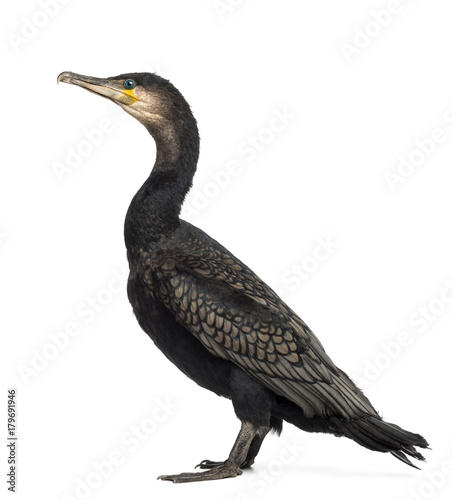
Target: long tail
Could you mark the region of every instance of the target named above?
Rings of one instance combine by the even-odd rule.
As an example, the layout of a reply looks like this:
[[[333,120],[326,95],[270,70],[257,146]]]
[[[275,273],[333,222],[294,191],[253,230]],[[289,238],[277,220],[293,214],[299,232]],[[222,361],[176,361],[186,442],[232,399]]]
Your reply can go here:
[[[342,419],[336,419],[338,427],[343,429],[343,435],[352,439],[361,445],[369,449],[382,452],[389,452],[394,456],[408,465],[418,469],[409,459],[407,455],[421,461],[425,461],[425,458],[416,450],[415,446],[422,448],[428,448],[428,442],[420,435],[409,432],[394,424],[385,422],[381,418],[373,416],[366,416],[359,419],[352,419],[347,421]]]
[[[408,465],[418,468],[409,460],[408,456],[424,461],[424,457],[414,447],[429,448],[428,442],[420,435],[409,432],[394,424],[385,422],[377,415],[364,415],[358,418],[347,419],[340,417],[324,417],[316,416],[308,418],[303,414],[302,410],[290,401],[281,398],[274,410],[274,416],[281,418],[305,431],[330,433],[339,437],[345,436],[353,440],[362,446],[374,451],[388,452]]]

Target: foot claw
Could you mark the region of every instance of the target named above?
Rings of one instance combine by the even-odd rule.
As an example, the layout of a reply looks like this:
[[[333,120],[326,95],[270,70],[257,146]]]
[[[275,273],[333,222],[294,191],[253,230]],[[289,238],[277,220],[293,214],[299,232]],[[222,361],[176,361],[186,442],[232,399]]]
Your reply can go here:
[[[202,461],[194,467],[196,468],[205,469],[211,469],[219,467],[225,463],[223,462],[217,462],[209,460],[204,460]]]
[[[183,478],[190,475],[190,473],[181,473],[183,474],[173,475],[161,475],[156,479],[161,480],[171,481],[174,483],[186,482],[187,480],[186,478],[185,482]]]

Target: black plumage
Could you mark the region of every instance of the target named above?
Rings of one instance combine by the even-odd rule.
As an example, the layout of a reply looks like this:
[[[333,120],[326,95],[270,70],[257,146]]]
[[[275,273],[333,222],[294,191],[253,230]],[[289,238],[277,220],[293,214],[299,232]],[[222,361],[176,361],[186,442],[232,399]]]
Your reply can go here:
[[[424,460],[414,446],[425,448],[429,445],[424,438],[382,420],[369,401],[344,372],[335,366],[318,339],[303,321],[256,275],[225,248],[202,231],[179,218],[182,202],[191,185],[198,161],[199,141],[197,125],[189,106],[178,90],[168,81],[154,74],[136,73],[101,79],[64,72],[57,80],[75,84],[112,100],[137,119],[146,127],[156,142],[157,152],[155,164],[150,175],[131,202],[125,221],[125,238],[130,268],[128,295],[138,322],[168,359],[199,385],[231,400],[242,427],[228,459],[223,462],[202,461],[199,466],[207,471],[159,477],[177,482],[233,477],[252,464],[267,433],[271,430],[281,433],[283,419],[308,432],[322,432],[348,437],[369,449],[392,454],[411,466],[408,456]]]

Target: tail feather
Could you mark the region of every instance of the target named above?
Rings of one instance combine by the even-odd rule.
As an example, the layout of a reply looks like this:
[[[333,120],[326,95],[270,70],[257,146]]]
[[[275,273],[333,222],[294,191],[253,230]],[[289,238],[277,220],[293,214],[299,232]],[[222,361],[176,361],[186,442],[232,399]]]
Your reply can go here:
[[[421,435],[410,432],[394,424],[386,422],[377,414],[365,414],[355,418],[346,418],[338,416],[319,416],[307,417],[297,405],[284,398],[279,398],[278,403],[274,410],[274,415],[308,432],[317,432],[330,433],[339,437],[344,436],[353,440],[362,446],[374,451],[387,452],[408,465],[419,468],[412,464],[408,457],[412,457],[421,461],[425,460],[421,453],[417,451],[415,447],[428,448],[428,443]]]
[[[385,452],[389,452],[394,456],[408,465],[417,468],[408,458],[407,455],[421,461],[425,461],[425,458],[417,451],[415,447],[428,448],[428,443],[422,436],[405,430],[398,426],[384,421],[381,418],[373,416],[366,416],[366,417],[354,420],[347,421],[336,419],[339,425],[343,427],[344,431],[344,435],[354,440],[363,446],[375,451]]]
[[[413,464],[402,451],[391,451],[390,453],[395,457],[403,462],[408,465],[418,470],[420,470],[420,468]],[[422,456],[422,460],[426,460],[423,458]]]

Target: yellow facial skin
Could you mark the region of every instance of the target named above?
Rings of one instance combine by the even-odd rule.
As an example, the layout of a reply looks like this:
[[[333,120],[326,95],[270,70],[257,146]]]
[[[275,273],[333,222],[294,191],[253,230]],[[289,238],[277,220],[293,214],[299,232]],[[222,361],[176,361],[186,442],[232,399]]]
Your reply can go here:
[[[129,105],[133,104],[138,101],[139,101],[139,99],[135,94],[134,89],[131,89],[131,90],[123,88],[122,90],[115,95],[115,100],[119,101],[124,104]]]

